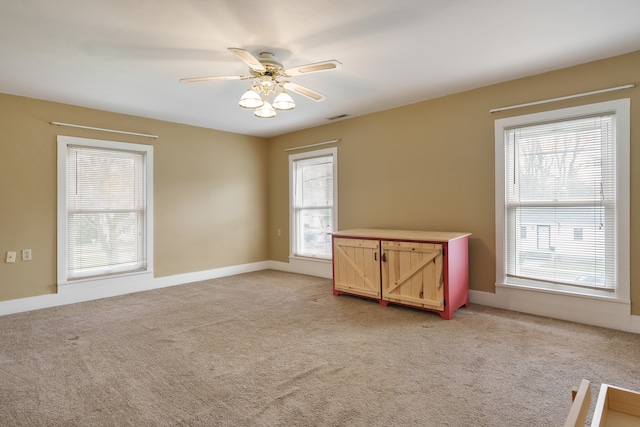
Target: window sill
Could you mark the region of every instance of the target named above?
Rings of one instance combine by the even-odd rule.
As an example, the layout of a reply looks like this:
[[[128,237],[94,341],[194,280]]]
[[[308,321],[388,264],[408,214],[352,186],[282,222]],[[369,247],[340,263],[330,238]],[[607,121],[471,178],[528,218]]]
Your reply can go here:
[[[568,292],[536,288],[531,286],[496,283],[495,293],[482,296],[482,302],[476,298],[476,303],[503,309],[569,321],[626,331],[631,331],[638,327],[632,325],[631,306],[630,301],[615,294],[608,297],[594,296]]]
[[[134,282],[137,284],[145,283],[146,281],[153,282],[153,270],[146,270],[144,271],[126,272],[112,275],[78,279],[64,282],[57,282],[58,293],[67,292],[71,292],[79,290],[95,289],[105,286],[123,286],[130,285]]]
[[[630,304],[630,300],[627,298],[623,298],[617,295],[615,291],[608,290],[590,289],[586,288],[581,290],[561,288],[543,287],[517,283],[496,283],[496,288],[500,288],[525,291],[574,297],[613,302],[618,302],[624,304]]]
[[[289,258],[290,261],[294,260],[307,261],[322,263],[327,264],[332,264],[332,259],[313,257],[308,257],[297,255],[290,255]]]

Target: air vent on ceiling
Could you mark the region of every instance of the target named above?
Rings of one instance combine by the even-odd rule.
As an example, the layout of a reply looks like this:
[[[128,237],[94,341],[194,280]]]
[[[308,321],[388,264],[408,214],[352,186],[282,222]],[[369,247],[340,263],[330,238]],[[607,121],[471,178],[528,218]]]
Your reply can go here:
[[[342,115],[332,116],[334,117],[330,117],[326,120],[330,120],[330,121],[344,118],[350,116],[347,114],[340,114]]]

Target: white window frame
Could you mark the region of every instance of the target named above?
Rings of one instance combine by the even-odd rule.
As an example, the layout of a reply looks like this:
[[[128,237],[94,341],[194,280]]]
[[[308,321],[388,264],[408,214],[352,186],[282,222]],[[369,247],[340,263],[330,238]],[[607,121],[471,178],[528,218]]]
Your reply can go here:
[[[104,284],[119,284],[126,283],[127,277],[133,275],[146,275],[148,279],[152,279],[153,273],[153,146],[148,145],[57,135],[57,215],[57,283],[59,287],[75,285],[83,285],[89,282]],[[93,277],[80,278],[69,280],[67,273],[67,185],[68,145],[128,151],[145,153],[145,188],[146,206],[145,210],[146,266],[143,270],[125,272]]]
[[[308,260],[323,262],[331,262],[332,254],[327,258],[297,253],[297,233],[295,217],[294,198],[294,182],[295,178],[294,173],[294,162],[301,160],[329,156],[333,156],[333,196],[332,219],[334,229],[331,232],[338,230],[338,157],[337,147],[328,148],[289,155],[289,200],[290,250],[289,259]]]
[[[543,292],[621,302],[626,304],[630,303],[630,165],[629,157],[630,148],[630,99],[617,100],[500,119],[495,121],[495,200],[496,222],[496,287],[518,288]],[[576,118],[604,113],[613,113],[616,117],[616,206],[616,285],[614,291],[588,288],[581,289],[550,285],[528,286],[508,281],[506,271],[506,253],[504,229],[505,225],[505,177],[506,169],[505,146],[505,131],[510,128],[545,122]]]

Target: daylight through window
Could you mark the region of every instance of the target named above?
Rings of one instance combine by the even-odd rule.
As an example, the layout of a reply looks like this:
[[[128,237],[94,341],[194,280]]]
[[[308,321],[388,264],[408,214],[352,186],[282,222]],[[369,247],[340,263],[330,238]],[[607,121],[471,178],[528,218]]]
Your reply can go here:
[[[511,276],[566,284],[613,288],[615,279],[613,260],[615,235],[615,185],[614,116],[604,115],[506,130],[507,172],[506,232],[507,244],[507,274]],[[575,228],[582,229],[582,240],[578,241],[573,237]],[[521,233],[523,228],[536,233]]]
[[[311,257],[330,259],[332,254],[330,233],[335,230],[336,170],[336,148],[315,151],[290,156],[291,174],[291,199],[292,211],[291,215],[292,229],[292,252],[294,256]]]
[[[66,223],[63,227],[65,246],[64,250],[65,260],[64,264],[66,280],[70,280],[128,272],[143,271],[147,269],[147,175],[146,170],[147,150],[138,151],[86,145],[64,144],[66,165],[65,190],[66,196],[63,200]],[[134,144],[126,144],[129,149]]]

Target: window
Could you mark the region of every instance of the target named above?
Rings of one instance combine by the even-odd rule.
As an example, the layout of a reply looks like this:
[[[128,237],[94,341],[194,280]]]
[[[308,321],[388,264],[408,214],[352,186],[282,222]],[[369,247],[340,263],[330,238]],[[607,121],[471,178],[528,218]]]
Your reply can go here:
[[[336,229],[337,221],[337,148],[331,148],[304,153],[290,155],[289,160],[290,165],[291,237],[291,250],[292,256],[331,259],[332,255],[331,238],[330,233]]]
[[[629,265],[629,100],[621,100],[504,119],[496,120],[496,202],[497,282],[501,283],[611,297],[628,297]],[[525,240],[522,227],[536,227],[536,242]]]
[[[151,206],[152,146],[58,136],[58,282],[62,284],[83,279],[102,277],[125,273],[151,271]]]

